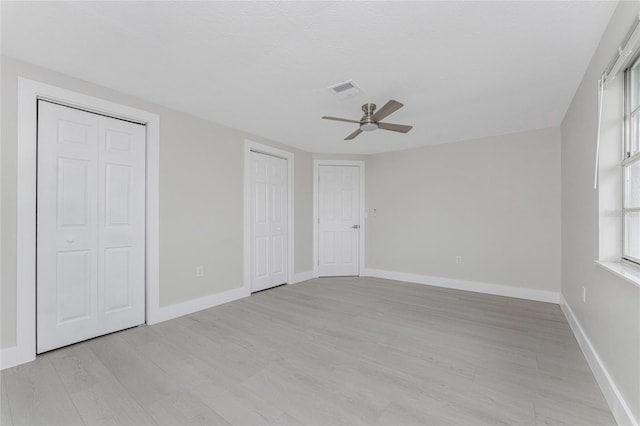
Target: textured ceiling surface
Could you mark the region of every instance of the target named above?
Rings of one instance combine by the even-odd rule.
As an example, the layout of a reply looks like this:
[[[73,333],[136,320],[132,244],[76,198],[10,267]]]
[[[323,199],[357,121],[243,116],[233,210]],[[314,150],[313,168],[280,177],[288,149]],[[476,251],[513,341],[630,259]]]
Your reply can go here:
[[[313,152],[338,153],[375,153],[554,126],[560,124],[616,4],[598,1],[537,2],[191,2],[2,2],[2,54],[7,55],[210,120]],[[341,140],[357,127],[353,124],[320,120],[323,115],[360,119],[362,103],[373,102],[381,106],[392,97],[406,105],[384,121],[415,126],[408,135],[380,130],[363,134],[351,142]],[[326,87],[351,78],[364,92],[354,97],[340,100]]]

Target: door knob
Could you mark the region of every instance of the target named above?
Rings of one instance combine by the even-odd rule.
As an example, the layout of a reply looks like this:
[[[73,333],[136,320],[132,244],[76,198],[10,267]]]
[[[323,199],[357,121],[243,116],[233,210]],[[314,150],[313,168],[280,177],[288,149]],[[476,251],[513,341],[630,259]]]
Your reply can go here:
[[[353,225],[352,228],[355,229],[359,229],[360,227],[360,225]]]

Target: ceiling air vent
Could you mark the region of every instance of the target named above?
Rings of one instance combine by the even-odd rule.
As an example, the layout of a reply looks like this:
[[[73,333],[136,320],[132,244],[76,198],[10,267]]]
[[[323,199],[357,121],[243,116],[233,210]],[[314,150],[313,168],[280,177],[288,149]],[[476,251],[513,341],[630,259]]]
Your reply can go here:
[[[348,80],[328,87],[329,90],[337,96],[341,98],[348,98],[357,95],[363,92],[354,84],[352,80]]]

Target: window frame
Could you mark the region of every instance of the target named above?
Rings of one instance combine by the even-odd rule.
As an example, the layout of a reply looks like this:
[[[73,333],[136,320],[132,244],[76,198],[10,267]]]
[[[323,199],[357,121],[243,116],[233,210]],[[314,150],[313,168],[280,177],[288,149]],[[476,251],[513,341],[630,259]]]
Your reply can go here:
[[[636,100],[638,104],[634,110],[631,111],[634,88],[637,93],[636,96],[640,97],[640,88],[634,87],[632,80],[632,74],[636,67],[636,72],[640,72],[640,54],[638,54],[624,70],[623,99],[623,127],[621,171],[621,189],[622,193],[621,218],[622,245],[621,250],[621,259],[636,265],[640,265],[640,258],[634,257],[627,253],[627,242],[629,238],[627,226],[627,215],[634,212],[640,213],[640,206],[636,207],[627,207],[628,191],[628,181],[627,176],[631,166],[640,161],[640,145],[637,152],[632,153],[632,145],[635,138],[640,140],[640,124],[636,130],[633,126],[633,118],[640,115],[640,99]]]

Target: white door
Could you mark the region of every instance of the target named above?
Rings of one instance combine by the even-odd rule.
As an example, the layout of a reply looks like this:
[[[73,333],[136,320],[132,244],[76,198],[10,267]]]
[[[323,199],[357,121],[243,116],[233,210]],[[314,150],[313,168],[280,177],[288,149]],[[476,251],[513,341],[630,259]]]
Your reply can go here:
[[[359,275],[359,236],[360,231],[359,202],[359,166],[319,166],[318,204],[319,208],[318,216],[319,220],[318,228],[319,244],[318,270],[319,276],[350,276]]]
[[[287,160],[255,152],[251,152],[251,281],[251,291],[255,292],[279,285],[287,282],[287,261],[288,257],[287,236],[288,207],[287,194]]]
[[[37,349],[39,353],[108,333],[145,323],[145,126],[39,100],[38,107],[37,275]]]

